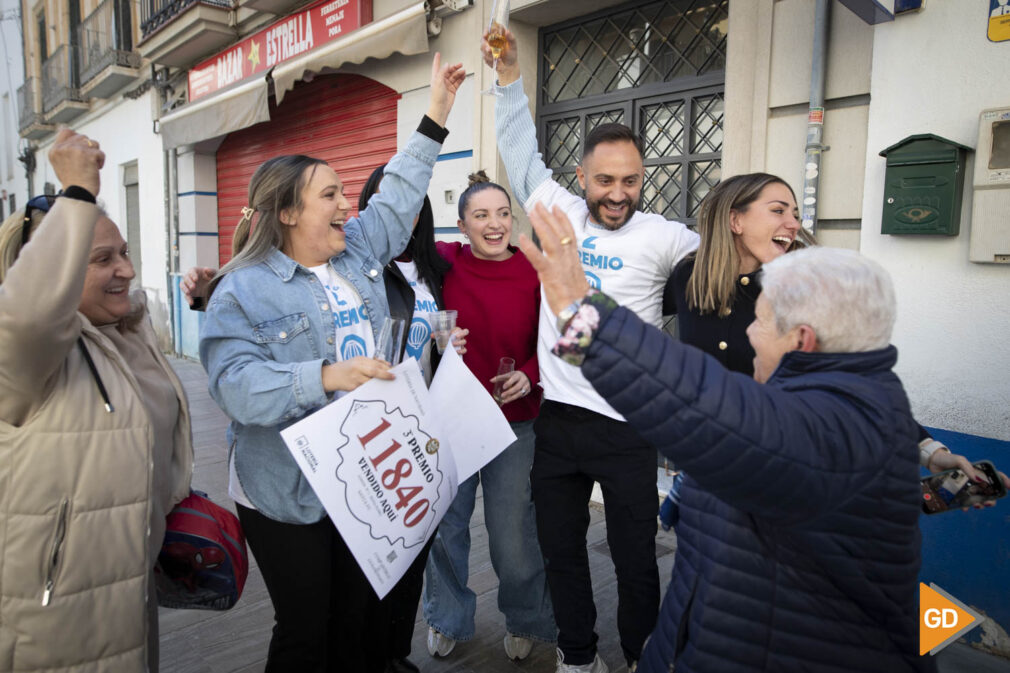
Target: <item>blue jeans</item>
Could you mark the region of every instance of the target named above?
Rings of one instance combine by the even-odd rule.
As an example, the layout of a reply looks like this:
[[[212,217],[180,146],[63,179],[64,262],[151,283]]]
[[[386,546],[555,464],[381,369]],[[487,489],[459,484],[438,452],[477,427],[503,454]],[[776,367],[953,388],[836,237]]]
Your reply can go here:
[[[554,641],[557,634],[541,551],[538,543],[529,476],[533,460],[534,444],[533,421],[510,423],[517,437],[516,441],[476,474],[460,484],[457,496],[439,525],[426,567],[423,606],[424,619],[435,630],[457,641],[473,639],[475,628],[476,595],[467,587],[470,540],[469,522],[474,508],[477,484],[483,483],[485,524],[488,532],[490,558],[499,582],[498,605],[505,618],[507,631],[514,635],[545,641]]]

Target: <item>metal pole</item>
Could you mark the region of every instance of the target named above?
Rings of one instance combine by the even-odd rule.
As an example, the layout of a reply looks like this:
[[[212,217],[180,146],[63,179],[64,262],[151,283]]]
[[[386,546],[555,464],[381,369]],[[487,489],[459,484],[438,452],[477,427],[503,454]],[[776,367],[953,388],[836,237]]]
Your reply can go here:
[[[806,144],[805,153],[803,191],[801,195],[801,217],[802,225],[810,234],[814,234],[817,220],[817,209],[821,156],[823,149],[824,93],[831,0],[816,0],[810,95]]]

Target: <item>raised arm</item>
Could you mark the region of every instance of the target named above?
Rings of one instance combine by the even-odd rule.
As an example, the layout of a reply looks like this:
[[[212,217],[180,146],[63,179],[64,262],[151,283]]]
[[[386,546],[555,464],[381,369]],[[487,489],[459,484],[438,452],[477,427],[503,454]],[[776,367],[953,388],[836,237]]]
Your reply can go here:
[[[497,73],[502,95],[496,99],[496,133],[498,148],[506,168],[513,192],[524,209],[529,210],[537,201],[549,206],[556,204],[566,206],[568,201],[580,200],[552,180],[552,171],[548,169],[538,148],[535,126],[529,110],[529,101],[523,90],[518,60],[516,39],[510,31],[506,31],[507,46],[498,60]],[[485,35],[480,47],[489,68],[493,61]]]
[[[81,191],[71,190],[80,198],[62,197],[57,200],[7,272],[0,286],[0,420],[20,425],[48,394],[50,380],[63,362],[81,332],[77,309],[80,303],[98,212],[93,200],[100,188],[99,171],[104,163],[104,154],[95,142],[68,129],[61,129],[49,154],[51,164],[63,188],[78,187]]]
[[[345,226],[349,237],[362,237],[380,263],[384,265],[404,250],[428,188],[433,168],[447,133],[445,123],[465,74],[461,64],[441,66],[441,56],[437,51],[433,59],[428,112],[404,147],[390,161],[385,169],[380,191],[369,200],[368,206]]]

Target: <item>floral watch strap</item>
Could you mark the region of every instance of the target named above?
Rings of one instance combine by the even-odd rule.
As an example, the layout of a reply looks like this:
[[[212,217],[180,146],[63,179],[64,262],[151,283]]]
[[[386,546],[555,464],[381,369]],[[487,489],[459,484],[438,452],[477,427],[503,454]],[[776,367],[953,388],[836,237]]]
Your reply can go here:
[[[581,366],[585,358],[594,336],[603,318],[616,308],[618,304],[609,296],[592,288],[582,300],[578,310],[566,324],[556,344],[552,349],[552,353],[575,366]]]

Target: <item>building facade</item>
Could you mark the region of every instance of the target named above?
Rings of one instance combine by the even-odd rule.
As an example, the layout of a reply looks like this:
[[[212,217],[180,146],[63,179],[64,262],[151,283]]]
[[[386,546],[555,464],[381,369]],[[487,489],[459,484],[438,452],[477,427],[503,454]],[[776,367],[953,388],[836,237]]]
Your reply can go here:
[[[522,69],[544,156],[559,180],[577,190],[574,171],[587,130],[604,121],[620,121],[636,129],[646,150],[643,207],[692,224],[704,194],[724,176],[753,171],[776,173],[793,185],[822,244],[858,249],[885,265],[895,279],[900,307],[894,340],[916,416],[928,427],[994,439],[1008,472],[1006,441],[1010,440],[1010,350],[1003,345],[1010,328],[1010,165],[1010,116],[1001,116],[1010,104],[1010,15],[1005,0],[583,0],[511,0],[510,28],[521,42]],[[25,194],[58,187],[44,156],[60,122],[99,139],[107,155],[101,198],[127,236],[164,348],[195,356],[200,315],[186,310],[177,290],[180,274],[193,265],[217,267],[230,257],[231,235],[245,205],[248,179],[260,162],[279,153],[302,152],[324,157],[339,171],[353,201],[370,170],[388,159],[416,125],[426,106],[432,51],[463,64],[468,75],[448,123],[450,132],[429,188],[439,234],[451,238],[456,230],[456,199],[474,169],[508,184],[495,144],[494,99],[479,93],[493,83],[477,44],[490,15],[493,0],[138,0],[4,0],[3,25],[8,86],[17,90],[2,102],[4,128],[17,124],[19,140],[6,131],[0,155],[0,182],[8,192],[5,213]],[[954,198],[960,214],[945,233],[883,233],[892,159],[880,152],[926,133],[967,149]],[[9,182],[25,169],[10,158],[20,154],[36,159],[27,183]],[[931,196],[925,190],[909,222],[927,222]],[[990,638],[994,648],[1010,653],[1010,641],[999,627]],[[816,37],[818,5],[829,8],[824,36]],[[21,56],[10,54],[14,25],[25,38]],[[823,81],[823,102],[811,110],[812,81]],[[921,178],[903,186],[927,190]],[[520,215],[517,230],[529,230]]]

